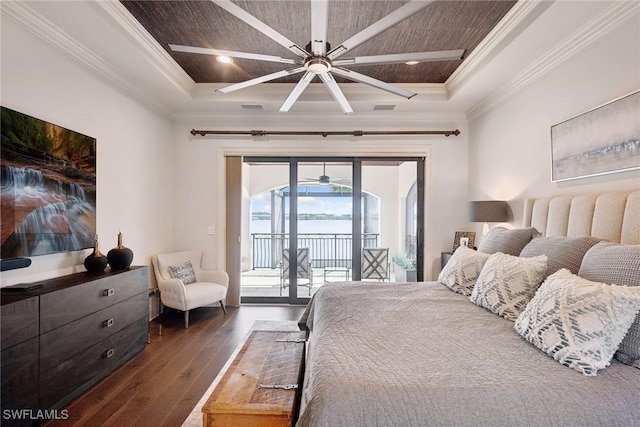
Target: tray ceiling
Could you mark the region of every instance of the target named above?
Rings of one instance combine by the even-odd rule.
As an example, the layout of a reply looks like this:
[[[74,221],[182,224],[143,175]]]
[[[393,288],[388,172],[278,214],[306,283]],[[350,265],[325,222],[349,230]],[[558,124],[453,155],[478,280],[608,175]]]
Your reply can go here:
[[[196,83],[236,83],[286,69],[290,65],[235,58],[232,64],[218,63],[213,56],[171,51],[168,45],[174,44],[271,55],[294,59],[296,55],[210,1],[120,1],[127,9]],[[445,50],[465,49],[465,59],[470,54],[513,6],[515,1],[438,1],[352,50],[348,56],[362,56]],[[378,0],[330,1],[328,13],[328,41],[334,47],[408,2]],[[300,46],[304,46],[309,42],[311,27],[311,7],[309,1],[235,1],[236,4]],[[353,70],[389,83],[444,83],[464,60],[427,62],[414,65],[396,64],[352,66]],[[273,83],[296,83],[301,76],[295,75],[274,80]]]

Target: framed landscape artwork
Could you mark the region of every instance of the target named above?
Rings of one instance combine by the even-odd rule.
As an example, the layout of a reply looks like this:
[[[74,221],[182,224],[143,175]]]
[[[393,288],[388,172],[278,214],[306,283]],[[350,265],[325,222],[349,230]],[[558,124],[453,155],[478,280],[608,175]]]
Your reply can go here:
[[[0,163],[1,167],[1,237],[0,258],[7,259],[78,250],[93,247],[96,230],[96,139],[4,107],[0,107],[1,129]]]
[[[551,127],[552,163],[552,181],[554,182],[631,170],[640,169],[640,91],[636,91],[565,121]]]

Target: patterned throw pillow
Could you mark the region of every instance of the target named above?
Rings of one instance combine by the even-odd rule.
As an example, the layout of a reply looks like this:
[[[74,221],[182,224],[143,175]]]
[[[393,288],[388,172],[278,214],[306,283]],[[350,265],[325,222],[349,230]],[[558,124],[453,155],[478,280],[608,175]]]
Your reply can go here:
[[[484,265],[490,255],[481,253],[464,246],[460,246],[453,254],[439,275],[438,281],[447,286],[454,291],[463,295],[469,296]]]
[[[487,235],[483,236],[478,247],[478,251],[490,254],[500,252],[514,256],[518,256],[522,250],[531,240],[535,236],[541,234],[533,227],[522,229],[507,229],[503,227],[494,227]]]
[[[515,325],[516,331],[532,344],[562,364],[589,376],[595,376],[598,370],[607,367],[640,309],[640,288],[612,285],[588,281],[563,269],[548,277],[537,292],[534,297],[517,319]]]
[[[196,282],[196,276],[191,261],[187,261],[177,265],[172,265],[168,267],[168,269],[172,277],[181,280],[184,285],[190,284]]]
[[[586,253],[578,274],[585,279],[598,282],[640,287],[640,245],[625,245],[603,242],[596,245]],[[626,364],[640,368],[640,314],[638,314],[635,321],[622,342],[615,355],[616,359]]]
[[[574,274],[578,273],[585,253],[592,247],[603,239],[592,237],[535,237],[523,249],[520,254],[520,257],[532,257],[545,254],[548,258],[547,265],[547,270],[545,274],[545,278],[565,267]]]
[[[470,298],[472,302],[491,311],[509,320],[514,321],[533,297],[536,291],[544,279],[544,274],[547,268],[547,257],[543,255],[531,258],[521,258],[501,253],[495,253],[488,259],[483,268],[474,287]]]

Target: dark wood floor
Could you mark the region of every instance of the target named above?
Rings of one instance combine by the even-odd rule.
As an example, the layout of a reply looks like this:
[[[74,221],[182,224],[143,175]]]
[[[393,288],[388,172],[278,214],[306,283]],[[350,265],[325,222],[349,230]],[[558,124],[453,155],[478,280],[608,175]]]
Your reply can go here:
[[[70,419],[45,423],[46,427],[59,426],[137,426],[180,426],[201,398],[235,349],[240,345],[256,320],[298,320],[305,307],[299,306],[242,305],[241,307],[228,307],[228,314],[224,315],[220,308],[203,308],[190,311],[190,328],[184,329],[182,313],[168,312],[162,315],[160,322],[155,320],[150,323],[151,343],[146,345],[144,350],[120,368],[101,381],[67,406]],[[157,334],[162,323],[162,335]]]

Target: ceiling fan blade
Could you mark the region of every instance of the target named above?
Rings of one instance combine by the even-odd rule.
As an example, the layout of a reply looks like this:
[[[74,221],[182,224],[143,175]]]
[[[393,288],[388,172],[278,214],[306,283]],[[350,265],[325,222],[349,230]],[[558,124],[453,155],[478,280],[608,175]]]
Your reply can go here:
[[[432,3],[434,1],[414,0],[404,5],[378,21],[348,39],[330,51],[327,55],[329,59],[334,60],[345,53],[375,36],[409,17]]]
[[[226,56],[230,57],[264,61],[281,63],[292,64],[298,63],[298,61],[291,59],[268,55],[249,53],[206,48],[187,46],[169,44],[169,46],[173,51],[180,52],[200,54],[216,56]]]
[[[281,107],[279,111],[282,112],[288,112],[292,106],[316,75],[307,71],[292,91]]]
[[[304,49],[299,47],[292,41],[255,17],[229,0],[211,0],[212,2],[267,36],[300,57],[305,58],[309,56],[309,53]]]
[[[367,56],[363,56],[351,58],[339,59],[332,61],[332,65],[337,66],[383,64],[404,63],[412,61],[424,62],[433,61],[458,60],[462,60],[466,49],[461,49],[457,50],[452,50],[396,54]]]
[[[323,56],[326,52],[327,29],[328,13],[328,0],[313,0],[311,3],[311,49],[313,54],[317,56]]]
[[[416,95],[416,93],[399,88],[390,84],[354,71],[336,67],[331,70],[332,73],[353,81],[366,84],[371,86],[409,99]]]
[[[282,77],[299,73],[305,71],[304,67],[298,67],[273,73],[249,80],[221,88],[216,90],[217,92],[226,93],[241,89],[272,80]]]
[[[340,106],[340,107],[345,114],[348,114],[354,112],[347,100],[337,83],[331,74],[327,73],[318,74],[334,99]]]

